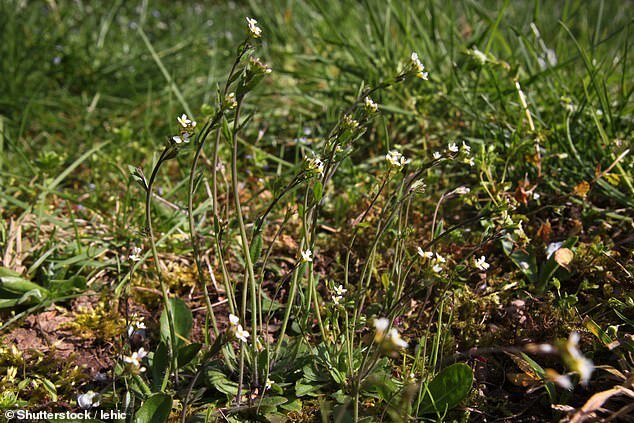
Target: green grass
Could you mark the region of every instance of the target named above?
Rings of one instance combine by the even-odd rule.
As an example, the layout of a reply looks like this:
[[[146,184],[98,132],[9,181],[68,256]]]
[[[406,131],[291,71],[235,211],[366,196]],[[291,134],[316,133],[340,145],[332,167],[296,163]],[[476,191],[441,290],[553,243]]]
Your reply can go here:
[[[581,386],[569,348],[557,342],[581,331],[581,350],[595,362],[631,376],[632,326],[634,319],[632,237],[634,198],[632,54],[633,7],[614,1],[459,1],[285,1],[233,3],[155,2],[23,2],[11,0],[0,3],[0,208],[0,264],[19,285],[0,287],[3,349],[0,353],[0,375],[18,368],[30,369],[0,380],[0,407],[75,407],[77,394],[99,390],[106,406],[134,412],[143,404],[171,404],[173,419],[183,414],[219,417],[219,408],[236,420],[255,418],[306,420],[329,416],[336,421],[419,418],[457,420],[529,416],[546,420],[564,417],[549,404],[565,404],[577,409],[593,394],[628,381],[612,381],[599,369],[588,386]],[[167,139],[177,132],[176,116],[186,113],[198,120],[198,132],[219,108],[217,100],[247,30],[245,16],[256,17],[264,33],[254,52],[274,70],[250,91],[239,111],[249,124],[233,126],[233,111],[225,110],[226,126],[220,121],[218,184],[214,187],[213,156],[217,128],[213,127],[191,180],[194,191],[191,223],[187,213],[193,146],[183,149],[174,160],[160,161]],[[19,353],[8,349],[18,330],[35,331],[32,319],[51,309],[62,319],[88,322],[94,340],[76,344],[71,362],[92,363],[87,357],[102,357],[113,383],[96,383],[89,367],[80,378],[52,347],[35,354],[17,342]],[[139,348],[123,333],[113,337],[111,309],[128,321],[132,311],[144,315],[148,329],[142,345],[154,354],[143,377],[127,374],[120,359]],[[304,178],[304,158],[327,153],[335,141],[351,146],[349,156],[336,159],[332,179]],[[372,317],[389,316],[411,346],[388,355],[373,337]],[[228,310],[235,311],[253,339],[271,324],[264,352],[229,341]],[[450,376],[454,387],[472,376],[457,361],[475,370],[474,388],[435,412],[431,402]],[[432,154],[464,140],[470,144],[473,166],[456,161],[437,163]],[[405,70],[415,50],[429,73],[429,82],[413,78],[392,85],[394,77]],[[444,254],[447,270],[438,278],[416,252],[417,246]],[[390,84],[371,94],[381,110],[376,116],[350,107],[364,90]],[[130,175],[129,166],[141,168],[147,177],[159,166],[146,215],[146,192]],[[335,128],[350,110],[365,128],[349,140]],[[395,148],[411,160],[403,173],[386,171],[385,154]],[[173,304],[173,319],[159,321],[166,302],[160,295],[160,278],[173,298],[184,299],[184,310]],[[546,246],[559,240],[575,254],[571,264],[545,255]],[[546,368],[571,373],[574,390],[556,387]],[[193,345],[191,363],[176,364],[178,342]],[[558,355],[537,355],[526,343],[556,345]],[[348,290],[342,307],[333,307],[331,293],[342,283]],[[126,259],[133,245],[143,246],[143,260],[131,267]],[[104,319],[86,319],[77,307],[85,301]],[[424,194],[410,195],[406,187],[417,178],[427,184]],[[313,264],[298,262],[299,252],[309,247],[317,254]],[[474,259],[484,255],[491,266],[485,274],[474,269]],[[517,375],[545,387],[527,394]],[[615,397],[605,404],[608,410],[620,410],[626,403]],[[146,216],[153,224],[156,255],[151,251]],[[514,398],[519,394],[536,405],[527,410]],[[168,321],[190,340],[175,340]],[[472,189],[468,196],[450,194],[460,185]],[[180,326],[192,309],[192,331]],[[199,250],[193,249],[189,236],[193,223]],[[267,376],[276,383],[262,395]],[[236,396],[252,394],[254,399],[234,402]],[[515,232],[520,221],[528,238]],[[134,401],[124,405],[126,391]]]

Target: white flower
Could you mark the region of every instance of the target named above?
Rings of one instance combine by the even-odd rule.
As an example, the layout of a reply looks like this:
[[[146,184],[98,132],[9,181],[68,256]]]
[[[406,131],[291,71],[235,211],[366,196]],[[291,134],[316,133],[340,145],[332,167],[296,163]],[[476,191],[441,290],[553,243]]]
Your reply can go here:
[[[235,109],[233,108],[237,107],[237,102],[235,92],[230,92],[225,96],[224,103],[225,106],[230,109]]]
[[[421,247],[417,247],[417,253],[423,258],[428,259],[432,259],[434,255],[434,253],[430,251],[424,251]]]
[[[391,166],[399,169],[403,167],[410,162],[410,160],[405,158],[400,152],[394,150],[390,150],[386,156],[386,159],[390,165]]]
[[[343,299],[343,297],[339,295],[334,295],[331,297],[334,304],[335,305],[339,305],[341,300]]]
[[[402,339],[397,329],[395,328],[391,328],[388,334],[388,338],[396,347],[401,348],[407,348],[409,344],[406,341]]]
[[[131,356],[124,356],[123,361],[131,366],[135,371],[142,372],[146,370],[141,363],[142,359],[146,357],[147,353],[142,346],[137,352],[133,352]]]
[[[436,151],[432,154],[434,160],[439,160],[442,156],[442,154],[440,152]]]
[[[435,264],[432,268],[432,270],[436,273],[441,273],[443,269],[441,265],[439,264]]]
[[[558,250],[562,247],[563,243],[564,242],[553,242],[555,243],[551,243],[548,245],[546,250],[547,258],[548,259]]]
[[[245,343],[249,340],[247,339],[250,335],[247,331],[243,329],[243,328],[239,323],[236,328],[235,333],[236,338]]]
[[[188,143],[189,143],[190,139],[190,134],[186,132],[184,132],[179,136],[174,136],[173,135],[172,140],[175,144]]]
[[[451,152],[456,153],[459,151],[459,148],[456,143],[450,143],[448,146],[448,150]]]
[[[141,256],[142,250],[140,247],[133,246],[135,247],[132,247],[131,254],[129,254],[128,259],[134,262],[137,262],[141,260]]]
[[[138,317],[136,313],[131,316],[131,320],[130,325],[127,332],[128,333],[128,337],[131,337],[135,332],[146,329],[146,325],[144,324],[143,319],[142,317]]]
[[[364,102],[364,106],[367,112],[377,112],[378,110],[378,105],[369,97],[365,97]]]
[[[346,293],[347,291],[347,289],[343,288],[343,285],[340,285],[336,287],[335,286],[334,290],[336,294],[340,296]]]
[[[259,58],[252,56],[249,59],[251,68],[257,73],[261,73],[268,74],[272,72],[272,69],[267,65],[262,62]]]
[[[389,326],[390,322],[387,318],[379,318],[374,320],[374,326],[377,332],[377,333],[381,333],[381,334],[385,332]]]
[[[324,164],[320,158],[318,157],[314,157],[312,158],[306,159],[306,166],[308,170],[313,171],[321,175],[324,171]]]
[[[477,61],[482,65],[486,63],[488,59],[487,58],[486,54],[482,52],[476,47],[474,47],[472,51],[472,54]]]
[[[572,332],[565,346],[565,350],[563,356],[564,359],[570,368],[580,376],[580,381],[582,385],[586,385],[589,381],[594,369],[593,363],[582,354],[578,348],[580,337],[577,332]]]
[[[270,389],[275,382],[270,379],[267,377],[265,384],[265,388],[263,389],[267,390]]]
[[[464,141],[462,143],[462,147],[461,147],[464,153],[469,154],[471,150],[471,146]]]
[[[262,31],[258,24],[257,20],[254,19],[249,17],[246,17],[246,18],[248,25],[250,35],[254,38],[260,38],[262,34]]]
[[[177,120],[182,127],[186,129],[193,128],[196,126],[196,122],[189,119],[187,115],[183,114],[179,117],[177,117]]]
[[[230,314],[229,317],[229,321],[232,326],[236,326],[239,325],[239,319],[236,315],[232,314]]]
[[[416,52],[412,52],[410,57],[411,63],[411,68],[417,77],[424,80],[428,80],[428,73],[424,71],[425,67],[424,66],[419,59],[418,55]]]
[[[302,260],[302,262],[313,262],[312,251],[309,249],[306,250],[301,252]]]
[[[91,390],[86,393],[78,395],[77,398],[77,402],[78,406],[82,409],[89,409],[93,407],[97,407],[100,405],[100,401],[101,397],[100,394],[94,392]]]
[[[459,195],[464,195],[469,193],[470,192],[470,188],[462,186],[453,190],[452,193]]]
[[[520,267],[524,270],[528,270],[530,267],[529,263],[525,261],[520,261],[522,262],[519,262]]]
[[[484,256],[482,256],[478,259],[474,259],[475,265],[476,268],[482,271],[486,271],[490,266],[486,261],[486,257]]]
[[[343,118],[343,126],[346,128],[350,129],[354,129],[358,127],[359,126],[359,122],[351,117],[350,115],[346,114]]]

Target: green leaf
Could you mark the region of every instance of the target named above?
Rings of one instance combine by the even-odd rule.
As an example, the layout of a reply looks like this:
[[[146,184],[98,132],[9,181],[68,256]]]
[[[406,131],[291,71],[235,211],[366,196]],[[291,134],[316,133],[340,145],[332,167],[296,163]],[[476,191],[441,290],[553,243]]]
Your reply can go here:
[[[160,342],[155,351],[153,357],[151,365],[152,383],[154,391],[160,391],[164,377],[168,367],[169,363],[169,354],[167,346],[165,342]]]
[[[159,423],[166,422],[170,414],[172,407],[172,399],[169,395],[162,393],[158,393],[149,397],[138,410],[134,419],[135,423]]]
[[[252,263],[256,263],[259,258],[261,254],[262,248],[262,239],[261,232],[258,232],[255,236],[250,246],[250,255]]]
[[[0,289],[6,291],[10,293],[21,295],[32,290],[37,290],[41,291],[43,295],[48,294],[48,290],[37,284],[30,281],[19,276],[14,276],[0,276]]]
[[[452,409],[462,401],[468,395],[472,385],[473,379],[473,373],[471,368],[467,365],[463,363],[456,363],[442,370],[428,385],[418,406],[419,414],[428,414],[436,412],[440,414],[444,414],[446,410]]]
[[[186,365],[194,359],[200,350],[202,346],[200,343],[191,343],[193,344],[186,345],[180,348],[178,352],[178,367],[181,368]]]
[[[313,192],[316,202],[318,202],[322,199],[323,193],[323,187],[321,181],[317,180],[313,186]]]
[[[173,344],[176,348],[183,343],[183,339],[188,339],[193,325],[193,317],[191,312],[185,302],[177,298],[173,298],[169,300],[169,305],[172,317],[174,321],[174,326],[176,335],[176,339]],[[170,336],[169,323],[167,318],[167,314],[164,310],[160,317],[161,339],[168,343],[170,342]]]
[[[208,385],[227,395],[237,395],[238,391],[238,384],[235,382],[228,379],[226,375],[222,372],[218,370],[214,369],[208,369],[206,373],[206,381]]]

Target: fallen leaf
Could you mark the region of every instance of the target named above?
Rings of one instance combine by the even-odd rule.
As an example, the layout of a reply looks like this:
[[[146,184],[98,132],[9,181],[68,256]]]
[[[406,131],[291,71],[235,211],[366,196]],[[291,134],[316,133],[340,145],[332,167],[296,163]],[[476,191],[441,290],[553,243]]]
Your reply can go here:
[[[573,189],[573,194],[579,197],[584,198],[585,198],[590,189],[590,185],[587,181],[583,181],[576,185]]]
[[[565,267],[572,261],[574,257],[574,253],[569,249],[564,247],[557,250],[554,254],[554,258],[555,260],[560,266]]]

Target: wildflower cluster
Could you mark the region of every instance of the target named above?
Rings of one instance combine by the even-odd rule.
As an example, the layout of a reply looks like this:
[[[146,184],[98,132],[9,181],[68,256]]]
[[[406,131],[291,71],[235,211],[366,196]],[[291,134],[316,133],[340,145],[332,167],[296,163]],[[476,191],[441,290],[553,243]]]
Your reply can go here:
[[[364,100],[364,108],[367,113],[376,113],[378,110],[378,104],[373,101],[370,97],[365,97]]]
[[[176,145],[185,143],[189,143],[190,139],[194,134],[194,130],[196,126],[197,122],[192,120],[185,114],[183,114],[179,117],[176,118],[180,126],[179,131],[179,135],[171,137],[171,141]]]
[[[147,356],[147,352],[143,348],[139,348],[139,350],[133,353],[129,356],[122,357],[128,371],[133,374],[137,374],[145,372],[146,368],[142,364],[142,360]]]
[[[333,288],[334,292],[332,296],[333,303],[336,305],[339,305],[344,295],[347,291],[348,290],[343,287],[343,285],[339,285]]]
[[[397,169],[401,169],[411,161],[406,158],[399,152],[395,150],[390,150],[386,156],[386,160],[390,167]]]
[[[433,272],[438,274],[444,270],[443,266],[446,262],[446,259],[436,252],[428,251],[424,251],[421,247],[417,247],[417,254],[427,261],[431,267]]]
[[[391,328],[388,332],[388,328],[390,325],[390,321],[386,318],[379,318],[374,320],[374,325],[376,332],[375,331],[374,341],[380,345],[382,349],[390,351],[407,348],[409,344],[400,336],[400,334],[396,328]]]
[[[310,173],[316,175],[322,175],[324,171],[325,166],[323,162],[320,158],[315,156],[316,157],[310,158],[306,158],[304,164],[305,162],[305,169]]]
[[[416,77],[424,80],[428,80],[428,72],[424,71],[425,67],[420,60],[416,52],[412,52],[410,58],[410,63],[408,69],[408,73],[415,75]]]
[[[129,326],[128,327],[127,331],[128,337],[132,337],[134,334],[145,330],[146,328],[145,324],[143,321],[143,317],[138,316],[135,312],[131,317]]]
[[[230,332],[234,335],[236,339],[240,340],[242,342],[247,343],[250,335],[241,325],[238,317],[232,314],[229,315],[230,328]]]
[[[262,34],[262,30],[258,25],[258,24],[257,20],[249,17],[246,17],[250,37],[254,38],[255,39],[260,38]]]
[[[141,260],[141,256],[142,250],[140,247],[134,246],[131,249],[129,256],[128,254],[128,259],[133,262],[138,262]]]

